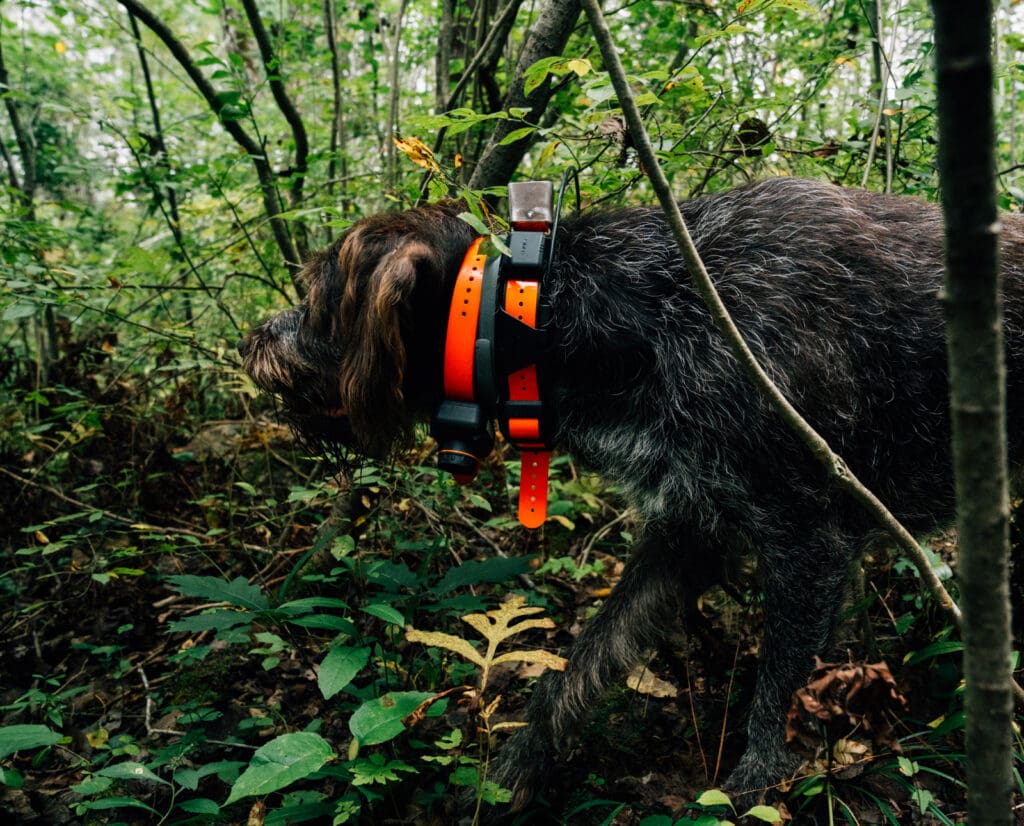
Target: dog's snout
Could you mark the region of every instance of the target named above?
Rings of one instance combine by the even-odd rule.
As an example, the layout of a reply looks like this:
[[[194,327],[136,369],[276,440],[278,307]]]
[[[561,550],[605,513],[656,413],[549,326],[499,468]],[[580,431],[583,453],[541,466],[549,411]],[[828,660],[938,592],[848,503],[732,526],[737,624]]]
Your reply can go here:
[[[247,336],[238,341],[236,348],[240,356],[244,359],[251,349],[251,337]]]

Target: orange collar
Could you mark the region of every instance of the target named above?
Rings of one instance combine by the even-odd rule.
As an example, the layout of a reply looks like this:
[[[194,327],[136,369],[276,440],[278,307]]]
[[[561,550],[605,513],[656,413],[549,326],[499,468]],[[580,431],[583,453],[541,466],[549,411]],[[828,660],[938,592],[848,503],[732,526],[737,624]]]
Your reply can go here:
[[[550,234],[550,222],[534,221],[513,222],[508,245],[513,255],[485,255],[479,251],[483,238],[476,239],[468,250],[456,280],[449,313],[444,360],[444,399],[432,420],[432,431],[439,443],[438,466],[453,473],[461,484],[474,479],[480,461],[494,446],[488,421],[496,417],[506,438],[521,451],[521,470],[518,518],[528,528],[540,527],[546,519],[548,480],[552,431],[549,408],[541,398],[540,362],[547,334],[538,324],[539,299]]]

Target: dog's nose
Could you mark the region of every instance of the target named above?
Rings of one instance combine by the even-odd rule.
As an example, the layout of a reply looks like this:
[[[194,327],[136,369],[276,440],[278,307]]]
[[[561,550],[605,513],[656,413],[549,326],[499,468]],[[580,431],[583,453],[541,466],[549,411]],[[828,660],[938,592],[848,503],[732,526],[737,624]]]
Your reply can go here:
[[[247,336],[239,341],[236,346],[238,353],[244,359],[251,348],[251,339]]]

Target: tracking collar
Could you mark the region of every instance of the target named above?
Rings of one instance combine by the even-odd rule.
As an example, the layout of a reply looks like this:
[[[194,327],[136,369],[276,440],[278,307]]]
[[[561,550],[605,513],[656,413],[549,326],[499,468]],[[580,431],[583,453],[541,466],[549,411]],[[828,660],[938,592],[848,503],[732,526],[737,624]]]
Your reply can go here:
[[[438,465],[464,484],[476,477],[480,462],[494,447],[490,421],[496,418],[504,435],[521,452],[521,476],[518,518],[528,528],[538,528],[546,519],[549,462],[554,430],[550,405],[542,399],[543,356],[550,339],[541,314],[540,291],[551,253],[553,233],[551,182],[523,182],[509,184],[511,231],[506,242],[511,255],[496,252],[488,255],[479,251],[484,238],[477,238],[468,250],[457,277],[449,313],[444,360],[444,397],[432,419],[431,430],[439,445]]]

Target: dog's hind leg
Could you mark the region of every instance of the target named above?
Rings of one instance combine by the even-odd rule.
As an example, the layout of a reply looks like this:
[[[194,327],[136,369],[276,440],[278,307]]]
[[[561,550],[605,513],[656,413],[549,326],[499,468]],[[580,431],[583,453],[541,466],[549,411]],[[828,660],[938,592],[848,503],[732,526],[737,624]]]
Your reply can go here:
[[[549,770],[552,758],[575,742],[595,700],[609,685],[642,660],[646,653],[657,646],[676,621],[683,598],[690,589],[683,587],[684,572],[677,546],[660,536],[652,536],[639,544],[626,566],[621,579],[599,612],[586,626],[568,653],[568,665],[564,672],[548,670],[536,684],[526,712],[527,727],[517,732],[501,749],[489,774],[492,780],[513,791],[513,810],[521,808],[538,790]]]
[[[759,655],[756,691],[750,708],[747,727],[748,741],[742,758],[726,782],[727,787],[742,794],[744,802],[756,800],[792,772],[801,761],[785,747],[785,723],[793,692],[804,685],[813,668],[815,655],[825,656],[835,627],[857,542],[838,529],[811,528],[786,548],[761,548],[759,568],[765,600],[765,628]]]

